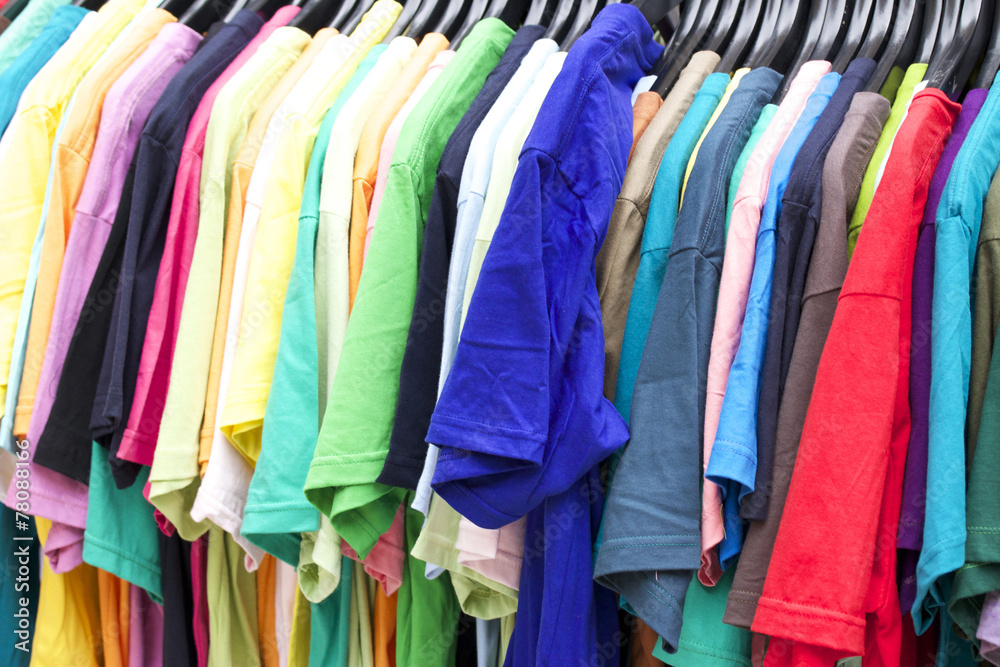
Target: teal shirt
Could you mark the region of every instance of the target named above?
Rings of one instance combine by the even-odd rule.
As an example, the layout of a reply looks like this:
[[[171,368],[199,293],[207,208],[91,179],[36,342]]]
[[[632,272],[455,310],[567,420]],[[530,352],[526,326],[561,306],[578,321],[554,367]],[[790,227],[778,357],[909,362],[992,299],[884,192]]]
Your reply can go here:
[[[0,91],[5,91],[0,99],[0,133],[4,132],[14,115],[20,96],[34,77],[64,43],[89,11],[77,6],[65,6],[57,8],[42,31],[27,47],[0,75]]]
[[[241,533],[253,544],[292,566],[298,566],[301,533],[319,530],[319,512],[307,500],[302,492],[319,433],[319,395],[320,387],[315,284],[315,257],[323,167],[333,126],[339,112],[368,75],[386,46],[378,44],[368,53],[326,114],[317,134],[307,171],[299,217],[295,255],[282,313],[281,330],[272,383],[264,418],[261,450],[250,485]]]
[[[931,368],[927,484],[923,546],[917,565],[917,594],[912,613],[917,632],[921,633],[929,627],[938,608],[947,602],[949,583],[942,580],[963,565],[966,553],[965,460],[966,448],[964,439],[969,388],[972,336],[971,281],[984,203],[992,178],[1000,163],[1000,85],[995,81],[953,164],[937,210],[931,329]]]
[[[652,191],[649,212],[642,239],[640,261],[630,301],[624,335],[614,404],[626,422],[629,417],[633,388],[668,260],[673,233],[679,207],[680,192],[685,170],[693,149],[726,90],[731,78],[725,73],[713,73],[707,77],[664,152]]]
[[[750,137],[739,157],[734,168],[727,197],[727,205],[725,225],[725,229],[727,236],[730,225],[733,208],[744,170],[754,149],[776,113],[779,106],[772,104],[768,104],[763,109],[753,129]]]
[[[69,0],[32,0],[0,36],[0,72],[4,72],[19,55],[27,49],[34,39],[38,37],[58,7],[64,5],[69,4]]]

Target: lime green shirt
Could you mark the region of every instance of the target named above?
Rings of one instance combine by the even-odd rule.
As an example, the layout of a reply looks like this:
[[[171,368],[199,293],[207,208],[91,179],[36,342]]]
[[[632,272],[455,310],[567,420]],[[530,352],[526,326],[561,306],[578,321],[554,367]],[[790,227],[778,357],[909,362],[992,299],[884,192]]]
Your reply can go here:
[[[914,88],[923,79],[928,65],[916,63],[909,66],[900,84],[888,118],[872,156],[864,176],[858,200],[848,228],[848,251],[852,255],[864,220],[874,197],[878,173],[888,150],[901,123],[908,104],[913,95]]]

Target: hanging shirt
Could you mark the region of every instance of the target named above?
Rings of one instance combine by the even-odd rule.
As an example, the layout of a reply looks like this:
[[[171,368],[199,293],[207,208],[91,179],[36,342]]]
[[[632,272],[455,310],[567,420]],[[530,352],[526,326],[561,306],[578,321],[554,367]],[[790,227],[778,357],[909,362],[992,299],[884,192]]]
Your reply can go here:
[[[650,120],[642,136],[647,138],[634,141],[621,191],[616,202],[606,238],[597,258],[598,291],[601,301],[602,323],[605,339],[605,371],[604,394],[610,400],[614,400],[627,315],[632,291],[641,256],[641,244],[654,183],[664,151],[688,111],[699,88],[718,63],[718,53],[702,51],[693,55],[657,112]],[[637,127],[633,120],[633,137]]]
[[[757,467],[753,491],[745,497],[741,506],[740,517],[750,520],[764,520],[769,500],[778,411],[799,322],[803,290],[822,205],[822,170],[829,148],[841,125],[855,93],[863,90],[875,68],[875,61],[859,58],[850,63],[835,93],[800,151],[783,198],[781,219],[777,231],[770,303],[759,383],[756,432]]]
[[[250,55],[229,81],[219,78],[217,95],[214,100],[207,93],[200,108],[210,112],[199,116],[199,135],[191,150],[191,165],[186,182],[175,187],[163,258],[159,270],[137,374],[134,397],[125,429],[122,433],[117,455],[120,460],[151,466],[169,381],[182,307],[200,308],[203,317],[210,318],[215,309],[214,300],[202,298],[199,286],[212,284],[217,274],[201,273],[207,261],[220,265],[227,189],[225,182],[227,167],[242,141],[247,125],[258,104],[299,56],[309,40],[307,33],[292,27],[278,27],[268,36],[266,25],[259,36],[263,38],[257,51]],[[128,481],[130,466],[125,465],[118,476]],[[212,187],[201,188],[207,174],[212,174]],[[208,207],[208,216],[202,222],[200,201]],[[188,283],[194,286],[190,301],[186,292]]]
[[[772,70],[762,67],[745,75],[703,142],[689,180],[703,196],[689,199],[680,209],[670,255],[639,370],[630,419],[632,438],[622,457],[608,501],[608,518],[595,570],[597,580],[624,595],[634,610],[661,635],[669,653],[676,650],[680,627],[683,600],[692,572],[700,563],[699,506],[699,452],[703,438],[705,388],[710,340],[708,323],[714,319],[719,270],[722,261],[726,195],[733,168],[765,104],[770,100],[782,77]],[[670,490],[656,496],[655,503],[640,490],[646,485],[622,480],[648,479],[655,474]],[[651,453],[650,446],[662,451],[664,433],[670,433],[668,458]],[[679,536],[663,540],[662,535]]]
[[[440,395],[454,359],[462,324],[487,250],[501,216],[511,185],[521,148],[533,124],[544,99],[562,68],[565,57],[556,53],[549,56],[529,89],[504,126],[496,145],[504,149],[494,153],[490,168],[488,187],[478,194],[472,192],[471,186],[461,210],[453,254],[455,272],[453,276],[450,265],[445,305],[442,360],[437,386]],[[440,450],[434,443],[428,443],[428,449],[414,499],[413,508],[423,513],[428,513],[432,493],[431,485]]]
[[[0,73],[5,72],[18,56],[28,49],[33,40],[40,35],[54,14],[58,7],[69,4],[68,0],[31,0],[3,32],[0,36]]]
[[[906,376],[904,351],[909,345],[909,288],[904,277],[909,273],[930,178],[959,109],[938,90],[925,90],[914,101],[884,176],[895,187],[878,190],[866,226],[871,226],[846,277],[836,313],[818,369],[796,468],[752,630],[801,642],[802,653],[841,657],[865,653],[866,611],[874,612],[871,623],[888,644],[867,647],[871,651],[892,650],[895,577],[883,576],[879,560],[895,560],[894,548],[879,548],[885,555],[876,556],[875,539],[894,541],[899,512],[891,516],[893,497],[901,494],[903,451],[907,443],[892,435],[897,412],[907,403],[905,384],[897,402],[897,386]],[[801,567],[804,551],[809,553],[810,568]],[[810,605],[811,616],[801,615],[801,603]],[[891,506],[880,522],[883,501]],[[863,356],[854,341],[865,340]],[[826,546],[820,553],[814,549],[818,539]],[[787,652],[786,661],[796,660],[796,652]],[[831,577],[815,577],[820,568]],[[898,633],[898,602],[894,628]],[[883,528],[892,523],[891,537]],[[803,535],[816,535],[815,539],[803,540]]]
[[[916,85],[923,79],[927,68],[927,64],[915,63],[908,67],[895,95],[890,116],[883,129],[882,135],[865,174],[860,195],[848,228],[849,242],[849,250],[852,254],[863,222],[871,205],[875,190],[877,174],[897,132]]]
[[[917,593],[912,611],[917,631],[925,630],[933,618],[935,608],[943,604],[948,596],[947,585],[941,578],[960,567],[966,558],[965,489],[965,443],[966,410],[969,388],[972,322],[970,284],[974,268],[975,251],[984,204],[991,179],[1000,163],[1000,137],[995,136],[1000,117],[1000,84],[992,88],[956,157],[937,208],[931,328],[931,376],[929,410],[927,487],[923,544],[917,569]]]
[[[841,285],[847,270],[847,243],[844,231],[858,196],[861,180],[890,111],[890,104],[877,93],[857,93],[854,97],[841,128],[833,142],[824,165],[822,202],[823,206],[802,300],[802,312],[779,415],[771,495],[766,519],[762,522],[751,522],[728,600],[724,622],[747,628],[751,625],[764,582],[795,462],[796,454],[817,366],[836,307]]]
[[[369,215],[378,169],[379,155],[383,141],[390,124],[410,97],[439,53],[448,48],[448,39],[438,33],[429,33],[422,38],[416,51],[365,126],[360,139],[354,165],[349,257],[350,265],[349,299],[352,306],[360,277]],[[321,368],[321,375],[325,387],[325,373]]]
[[[916,569],[923,538],[927,475],[929,403],[930,399],[931,365],[932,298],[934,274],[935,220],[942,194],[956,157],[987,97],[987,90],[972,90],[966,96],[954,128],[933,176],[918,236],[913,269],[914,276],[912,309],[910,370],[911,430],[904,475],[903,498],[898,535],[899,558],[901,575],[900,598],[901,609],[912,609],[916,593]],[[970,439],[968,463],[972,460],[972,443]]]
[[[280,328],[280,314],[276,319],[269,314],[282,304],[288,280],[278,277],[273,285],[267,283],[274,275],[258,268],[262,281],[250,282],[254,264],[266,262],[268,248],[263,240],[268,237],[277,253],[288,246],[289,234],[281,238],[281,220],[298,213],[298,204],[311,147],[323,115],[346,84],[367,52],[386,34],[399,12],[399,5],[389,0],[376,3],[350,38],[340,35],[332,38],[272,117],[249,185],[232,292],[232,301],[227,324],[226,345],[220,379],[216,425],[209,464],[191,512],[194,521],[210,519],[228,532],[246,549],[251,566],[264,554],[241,535],[240,530],[253,464],[237,449],[222,430],[225,414],[224,406],[241,403],[245,397],[252,406],[266,405],[266,391],[262,397],[252,390],[255,371],[273,371],[273,355],[270,367],[257,363],[240,368],[238,356],[241,346],[246,356],[257,340],[261,354],[268,351],[269,339],[263,335],[276,326]],[[258,239],[259,231],[266,234]],[[231,385],[235,393],[230,397]]]
[[[820,79],[831,70],[827,61],[813,61],[804,64],[793,80],[786,95],[753,154],[748,158],[747,167],[738,183],[735,198],[730,204],[732,212],[726,241],[708,369],[705,412],[703,465],[707,467],[711,458],[731,365],[741,343],[741,334],[754,267],[754,254],[764,202],[780,196],[778,189],[784,186],[782,179],[816,116],[821,111],[829,95],[810,98]],[[705,480],[702,491],[702,566],[698,575],[703,584],[713,585],[721,574],[715,547],[724,537],[722,495],[714,480]],[[780,150],[783,159],[777,165],[773,188],[769,187],[771,174]],[[797,133],[788,150],[781,150],[794,126]],[[772,215],[779,209],[772,205],[766,210]],[[804,114],[803,120],[797,124],[800,114]],[[806,110],[807,100],[812,102]]]
[[[529,70],[522,78],[531,78],[547,56],[559,48],[550,40],[536,42],[545,31],[541,26],[529,25],[516,32],[500,61],[487,78],[481,90],[448,140],[436,173],[422,248],[418,284],[400,374],[400,385],[386,463],[378,479],[383,484],[412,489],[416,488],[427,450],[425,436],[437,396],[437,380],[440,367],[443,335],[443,320],[434,312],[443,308],[441,301],[447,289],[448,270],[457,217],[458,193],[463,170],[473,137],[488,113],[524,61],[530,65]]]
[[[455,51],[445,50],[437,54],[418,85],[406,102],[394,118],[386,131],[380,149],[376,179],[367,221],[365,242],[361,258],[362,264],[367,255],[381,201],[385,190],[387,177],[393,158],[394,151],[401,132],[406,121],[415,108],[431,88],[455,55]]]
[[[231,183],[225,220],[224,240],[220,273],[217,311],[206,318],[193,318],[194,309],[182,309],[175,347],[187,352],[174,358],[150,478],[149,500],[175,527],[184,539],[195,540],[206,528],[190,519],[190,510],[196,495],[202,465],[207,465],[213,433],[217,395],[237,250],[239,246],[245,199],[255,160],[271,116],[333,35],[333,29],[321,29],[313,38],[302,54],[279,81],[254,114],[235,160],[226,167]],[[205,296],[210,300],[217,293],[210,289]]]
[[[376,46],[368,54],[327,113],[318,131],[304,185],[296,241],[296,252],[281,317],[281,331],[274,370],[273,389],[268,399],[263,431],[260,458],[250,485],[242,533],[252,542],[294,567],[300,563],[300,534],[319,531],[319,513],[303,496],[302,489],[319,432],[319,363],[316,333],[315,264],[321,190],[328,155],[339,121],[364,107],[371,95],[384,88],[401,69],[416,46],[410,38],[400,38],[388,47]],[[319,591],[306,590],[307,596],[320,601],[336,587],[337,581],[330,581]],[[341,132],[349,129],[340,123]],[[339,566],[339,551],[334,561]]]
[[[11,62],[9,67],[0,73],[0,89],[7,91],[0,103],[0,135],[7,128],[14,114],[21,95],[35,76],[66,41],[89,11],[76,6],[63,6],[56,8],[48,22],[39,34],[18,57]]]
[[[337,378],[333,381],[318,444],[305,486],[306,497],[323,512],[359,555],[365,557],[380,536],[391,524],[401,500],[401,493],[375,481],[385,461],[399,386],[399,373],[417,285],[419,252],[437,167],[446,142],[512,38],[514,33],[497,19],[478,22],[455,57],[411,113],[397,142],[386,182],[383,213],[376,229],[384,229],[372,241],[373,262],[362,277],[338,364]],[[357,403],[357,395],[369,396],[362,406]]]

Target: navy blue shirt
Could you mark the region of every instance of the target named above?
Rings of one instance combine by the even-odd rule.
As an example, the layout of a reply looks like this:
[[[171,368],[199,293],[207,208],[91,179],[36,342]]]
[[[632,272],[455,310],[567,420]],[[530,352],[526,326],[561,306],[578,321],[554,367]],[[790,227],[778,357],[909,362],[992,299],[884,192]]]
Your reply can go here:
[[[545,27],[530,24],[518,30],[507,47],[502,58],[485,80],[483,87],[448,140],[438,166],[424,236],[416,296],[401,369],[399,391],[388,454],[377,482],[409,489],[416,489],[426,456],[427,448],[425,439],[436,400],[443,345],[443,315],[451,252],[456,224],[458,191],[464,165],[472,139],[486,115],[510,80],[533,43],[545,33]]]
[[[798,325],[807,270],[821,214],[822,173],[827,154],[856,93],[864,89],[877,64],[872,59],[856,59],[850,63],[839,84],[800,150],[794,164],[784,196],[778,226],[767,333],[758,402],[757,427],[757,464],[754,490],[742,500],[739,515],[745,519],[764,520],[767,516],[775,448],[778,412]]]
[[[592,582],[591,544],[600,521],[601,489],[596,465],[627,440],[627,428],[611,403],[603,397],[604,347],[596,279],[596,260],[624,175],[632,137],[631,90],[662,51],[641,13],[633,6],[613,3],[600,12],[590,28],[572,47],[523,147],[508,199],[473,294],[454,362],[431,420],[428,440],[443,447],[432,485],[447,503],[478,525],[496,529],[527,514],[526,555],[522,568],[517,622],[506,660],[507,665],[616,663],[616,614],[613,596]],[[559,531],[559,540],[544,539],[554,530]],[[614,656],[598,653],[609,646]]]
[[[134,388],[145,328],[163,245],[177,167],[189,122],[207,89],[261,28],[264,21],[255,13],[244,9],[227,24],[173,77],[149,115],[125,181],[118,211],[69,347],[50,416],[37,445],[36,462],[85,484],[89,478],[92,439],[108,447],[115,429],[124,428],[124,378]],[[112,470],[120,487],[131,486],[139,467],[129,462],[124,469],[111,452]],[[126,363],[126,348],[135,347]]]
[[[639,367],[630,413],[631,439],[625,449],[607,502],[604,538],[594,570],[597,581],[626,597],[631,606],[661,637],[668,652],[676,652],[680,633],[684,597],[694,571],[700,567],[701,461],[708,362],[724,248],[726,199],[734,166],[764,106],[770,101],[782,78],[776,71],[761,67],[745,75],[703,141],[693,167],[675,227],[670,256]]]

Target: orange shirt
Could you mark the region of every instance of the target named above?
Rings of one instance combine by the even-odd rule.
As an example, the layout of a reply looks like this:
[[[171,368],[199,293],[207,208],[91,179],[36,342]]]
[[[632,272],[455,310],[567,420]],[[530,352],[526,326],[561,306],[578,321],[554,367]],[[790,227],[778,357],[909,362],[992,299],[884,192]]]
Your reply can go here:
[[[349,302],[352,307],[360,278],[369,214],[377,173],[380,150],[385,133],[395,117],[419,83],[437,54],[450,46],[447,38],[437,33],[430,33],[423,38],[414,54],[363,130],[356,155],[353,178],[352,211],[350,225],[349,268],[350,275],[349,292]]]

